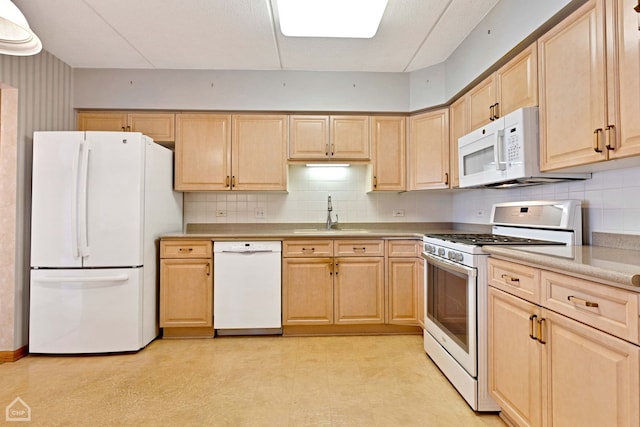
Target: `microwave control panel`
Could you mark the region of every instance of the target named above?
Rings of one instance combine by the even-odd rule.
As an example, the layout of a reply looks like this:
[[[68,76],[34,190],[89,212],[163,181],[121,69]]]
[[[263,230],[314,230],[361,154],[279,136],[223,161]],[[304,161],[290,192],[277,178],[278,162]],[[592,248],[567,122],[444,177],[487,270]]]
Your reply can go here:
[[[523,156],[522,135],[520,131],[520,126],[515,125],[505,129],[504,136],[506,148],[506,160],[509,164],[513,163],[523,162]]]

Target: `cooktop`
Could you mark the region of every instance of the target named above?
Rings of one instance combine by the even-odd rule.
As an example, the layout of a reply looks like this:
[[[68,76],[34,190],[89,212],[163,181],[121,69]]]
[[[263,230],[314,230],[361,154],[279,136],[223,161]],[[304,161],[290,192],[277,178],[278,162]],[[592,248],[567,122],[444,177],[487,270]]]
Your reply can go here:
[[[469,234],[459,234],[426,234],[425,237],[433,238],[451,242],[472,245],[555,245],[563,245],[566,243],[552,241],[527,238],[501,235],[495,234],[479,234],[475,233]]]

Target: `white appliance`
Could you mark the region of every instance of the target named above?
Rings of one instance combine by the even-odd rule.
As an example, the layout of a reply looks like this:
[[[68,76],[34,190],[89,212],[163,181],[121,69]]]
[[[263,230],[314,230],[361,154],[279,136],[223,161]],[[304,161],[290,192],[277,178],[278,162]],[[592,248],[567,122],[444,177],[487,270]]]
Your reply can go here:
[[[135,351],[144,347],[158,335],[157,308],[157,242],[161,234],[182,229],[182,196],[172,190],[173,155],[171,151],[139,133],[109,132],[35,132],[33,142],[29,351],[33,353],[98,353]]]
[[[258,241],[256,242],[214,242],[214,328],[218,335],[235,335],[278,334],[282,332],[281,307],[281,241]]]
[[[591,178],[591,174],[585,173],[541,173],[539,167],[538,118],[538,107],[527,107],[514,111],[458,139],[459,184],[460,188],[487,186],[505,188],[566,180],[578,180]]]
[[[488,280],[487,262],[488,254],[482,250],[482,245],[528,245],[548,249],[581,244],[582,223],[581,218],[581,202],[572,200],[497,203],[492,209],[491,221],[493,225],[491,234],[429,234],[424,237],[424,249],[422,255],[425,260],[425,318],[424,347],[426,352],[475,411],[499,411],[500,409],[488,392],[487,328]]]

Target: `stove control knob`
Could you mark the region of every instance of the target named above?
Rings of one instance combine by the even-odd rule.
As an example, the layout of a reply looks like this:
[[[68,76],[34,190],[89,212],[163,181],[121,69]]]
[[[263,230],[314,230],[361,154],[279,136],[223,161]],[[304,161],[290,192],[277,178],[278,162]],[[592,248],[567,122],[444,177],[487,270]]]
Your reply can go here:
[[[454,259],[459,262],[462,262],[464,258],[463,254],[459,252],[457,253],[455,253],[455,255]]]
[[[445,253],[445,249],[443,248],[438,248],[438,255],[442,257],[444,257]]]
[[[451,260],[453,260],[455,256],[455,253],[453,251],[449,251],[447,254],[447,258]]]

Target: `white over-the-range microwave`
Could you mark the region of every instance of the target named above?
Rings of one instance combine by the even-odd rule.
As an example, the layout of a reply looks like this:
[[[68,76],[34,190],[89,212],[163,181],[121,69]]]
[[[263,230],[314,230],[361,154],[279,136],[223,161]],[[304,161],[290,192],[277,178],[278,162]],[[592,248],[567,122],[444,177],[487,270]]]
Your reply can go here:
[[[519,109],[500,118],[458,139],[459,187],[482,187],[507,188],[516,186],[531,185],[568,180],[579,180],[591,178],[591,173],[541,173],[539,168],[538,107],[528,107]]]

